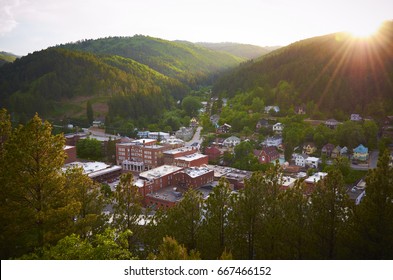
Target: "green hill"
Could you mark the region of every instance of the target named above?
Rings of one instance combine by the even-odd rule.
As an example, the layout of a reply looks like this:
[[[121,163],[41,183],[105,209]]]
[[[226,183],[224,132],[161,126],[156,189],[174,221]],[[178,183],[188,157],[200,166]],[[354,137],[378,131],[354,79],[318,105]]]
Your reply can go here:
[[[11,62],[15,61],[16,57],[17,58],[19,57],[15,55],[14,54],[1,51],[0,54],[0,66],[1,66],[9,62]]]
[[[189,86],[193,87],[202,83],[218,72],[238,65],[243,59],[227,53],[219,52],[208,49],[189,42],[170,41],[141,35],[137,35],[132,37],[113,37],[94,40],[83,40],[76,43],[61,45],[62,48],[78,50],[103,55],[116,55],[132,59],[153,69],[165,75],[179,80]]]
[[[393,108],[393,22],[387,22],[374,37],[367,39],[356,39],[345,33],[339,33],[303,40],[272,52],[255,61],[243,64],[221,78],[214,86],[214,93],[224,92],[230,97],[240,92],[246,92],[262,87],[266,93],[265,103],[284,103],[291,99],[293,106],[310,103],[314,104],[315,110],[324,112],[329,115],[343,113],[347,114],[355,112],[368,115],[391,113]],[[293,95],[288,97],[288,92]]]
[[[254,59],[264,55],[280,47],[262,47],[248,44],[230,43],[231,42],[225,43],[211,43],[201,42],[196,44],[206,48],[217,51],[221,51],[229,53],[238,57],[241,57],[245,59]]]
[[[12,63],[5,64],[0,69],[0,104],[8,108],[11,113],[23,120],[30,117],[36,112],[45,117],[52,117],[57,118],[84,115],[87,100],[91,100],[98,107],[102,108],[102,115],[108,113],[114,116],[118,115],[137,119],[145,117],[158,117],[163,110],[171,107],[174,102],[173,95],[182,96],[186,95],[186,87],[177,80],[167,77],[143,65],[132,60],[116,56],[105,56],[99,57],[93,54],[56,48],[50,48],[21,58]]]

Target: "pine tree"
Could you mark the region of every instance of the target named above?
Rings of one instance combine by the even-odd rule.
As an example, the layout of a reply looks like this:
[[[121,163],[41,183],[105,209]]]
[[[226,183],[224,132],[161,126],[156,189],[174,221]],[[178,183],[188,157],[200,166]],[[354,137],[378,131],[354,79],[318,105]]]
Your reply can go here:
[[[119,183],[114,193],[113,216],[113,225],[119,232],[123,232],[129,229],[133,234],[129,236],[128,243],[130,251],[135,250],[136,242],[140,236],[140,232],[138,224],[141,218],[142,212],[142,198],[137,187],[133,184],[133,177],[132,173],[128,173],[122,175]]]
[[[1,173],[2,189],[2,195],[5,199],[1,212],[6,225],[1,233],[1,241],[6,255],[11,256],[26,252],[34,248],[41,248],[45,245],[55,242],[69,233],[72,227],[73,219],[79,210],[79,204],[72,199],[74,188],[65,188],[65,179],[61,170],[66,155],[63,149],[65,142],[63,135],[51,135],[52,126],[47,122],[42,122],[37,114],[24,126],[20,126],[13,132],[5,143]]]
[[[87,100],[86,107],[86,114],[88,122],[91,125],[93,123],[94,119],[94,114],[92,106],[90,99],[88,102]]]
[[[231,190],[229,186],[229,182],[224,178],[221,178],[218,185],[214,188],[205,202],[203,209],[204,216],[199,236],[199,247],[205,259],[217,259],[221,256],[225,249],[227,241],[228,221],[228,217],[230,209],[229,206],[230,202]]]
[[[371,170],[366,179],[366,196],[356,210],[355,225],[356,242],[353,246],[354,258],[373,259],[393,259],[393,169],[389,164],[389,160],[390,154],[388,150],[385,150],[380,157],[378,162],[377,169]]]
[[[338,259],[341,255],[341,251],[344,246],[343,241],[343,237],[346,233],[353,215],[351,204],[345,190],[343,177],[341,173],[338,169],[333,169],[327,177],[317,183],[317,186],[311,196],[310,229],[310,239],[312,251],[310,256],[314,259]]]

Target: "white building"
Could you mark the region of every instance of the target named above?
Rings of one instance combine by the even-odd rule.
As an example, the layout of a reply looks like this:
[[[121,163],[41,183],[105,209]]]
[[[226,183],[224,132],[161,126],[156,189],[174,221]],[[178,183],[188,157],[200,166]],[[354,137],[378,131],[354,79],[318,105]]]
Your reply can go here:
[[[262,143],[262,145],[269,147],[272,146],[277,147],[281,145],[282,143],[282,137],[280,136],[272,136],[274,137],[269,137],[265,139]]]
[[[305,160],[305,165],[312,168],[318,168],[319,158],[313,157],[307,157]]]
[[[227,147],[233,147],[239,144],[240,144],[241,141],[240,138],[239,138],[235,136],[232,136],[224,140],[223,145]]]
[[[296,154],[295,160],[295,164],[296,166],[305,167],[306,165],[306,160],[308,157],[308,155],[304,154],[298,154],[297,156]]]
[[[282,123],[277,123],[273,125],[273,132],[280,133],[282,133],[284,127]]]

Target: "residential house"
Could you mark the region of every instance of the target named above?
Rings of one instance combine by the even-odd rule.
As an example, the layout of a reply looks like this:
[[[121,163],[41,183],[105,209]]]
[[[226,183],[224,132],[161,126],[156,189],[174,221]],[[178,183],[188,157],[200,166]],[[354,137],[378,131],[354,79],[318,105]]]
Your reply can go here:
[[[211,116],[210,115],[210,120],[214,127],[218,128],[218,122],[220,117],[218,116],[220,115],[215,114]]]
[[[316,169],[318,168],[319,158],[315,157],[307,157],[305,160],[305,165],[311,168],[315,168]]]
[[[362,121],[362,117],[358,114],[351,114],[350,119],[352,121]]]
[[[266,114],[270,114],[268,113],[273,112],[278,113],[280,110],[281,109],[277,106],[265,106],[265,109],[264,110]]]
[[[305,179],[305,184],[304,193],[308,195],[311,194],[319,181],[324,179],[328,174],[324,172],[318,172],[313,175]]]
[[[348,148],[347,147],[343,147],[340,152],[341,156],[349,154],[348,153]]]
[[[240,138],[239,138],[235,136],[231,136],[224,140],[223,145],[227,147],[233,147],[239,144],[240,144],[241,141]]]
[[[350,199],[350,200],[354,201],[355,205],[359,205],[366,193],[365,191],[366,189],[366,182],[362,179],[355,184],[355,186],[348,188],[347,193]]]
[[[310,142],[303,144],[303,153],[307,154],[308,155],[315,153],[317,150],[317,148],[314,143]]]
[[[329,119],[325,121],[325,126],[327,126],[327,127],[332,129],[336,129],[339,124],[340,124],[337,120],[333,119]]]
[[[254,150],[254,154],[258,159],[259,162],[263,164],[273,162],[278,159],[279,159],[280,155],[275,147],[271,146],[272,147],[266,147],[261,150]]]
[[[190,120],[190,127],[194,128],[198,127],[199,123],[194,117]]]
[[[266,138],[262,143],[263,146],[271,147],[269,146],[279,147],[282,143],[283,140],[281,136],[276,135],[276,136]]]
[[[353,158],[354,160],[363,161],[367,161],[369,156],[368,152],[368,148],[360,144],[359,146],[354,149],[353,150]]]
[[[218,133],[228,133],[230,131],[231,127],[231,125],[225,123],[225,124],[222,125],[218,127],[217,132]]]
[[[331,154],[332,159],[333,158],[337,158],[341,156],[341,150],[342,148],[340,146],[336,146],[333,150]]]
[[[283,124],[281,123],[277,123],[273,125],[273,132],[278,133],[282,133],[282,132],[284,128]]]
[[[267,120],[266,119],[262,119],[258,121],[256,125],[256,129],[258,130],[264,127],[265,128],[269,127],[269,124]]]
[[[191,140],[194,134],[194,129],[190,127],[189,128],[183,127],[181,127],[175,134],[177,138],[181,139],[185,141],[187,141]]]
[[[332,153],[335,148],[335,146],[333,144],[329,143],[323,146],[321,151],[322,153],[322,155],[326,155],[327,157],[331,157]]]
[[[303,105],[301,106],[297,106],[295,109],[295,113],[299,115],[303,115],[306,114],[305,106]]]
[[[308,157],[308,155],[304,154],[298,154],[297,156],[296,154],[295,160],[295,164],[296,166],[305,167],[306,165],[306,160]]]

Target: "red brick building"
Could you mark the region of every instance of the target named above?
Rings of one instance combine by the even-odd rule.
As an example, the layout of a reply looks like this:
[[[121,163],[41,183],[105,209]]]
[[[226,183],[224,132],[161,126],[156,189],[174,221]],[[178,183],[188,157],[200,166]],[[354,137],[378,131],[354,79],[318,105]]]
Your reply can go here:
[[[261,150],[254,150],[254,154],[258,159],[259,162],[263,164],[273,162],[278,159],[279,159],[280,155],[277,150],[276,147],[272,146],[268,146],[270,147],[266,147]]]
[[[175,159],[181,157],[193,154],[197,152],[197,149],[193,147],[180,147],[182,148],[173,149],[163,152],[163,160],[164,164],[169,165],[173,165],[175,161]]]
[[[139,139],[141,140],[136,140],[129,143],[120,143],[116,144],[116,161],[118,165],[121,165],[124,171],[142,172],[148,170],[155,168],[164,164],[164,159],[163,152],[171,148],[163,146],[157,145],[156,146],[157,140],[151,139]]]
[[[67,159],[66,157],[64,164],[66,164],[77,161],[76,147],[74,146],[64,146],[64,148],[63,148],[67,155]]]
[[[173,163],[173,164],[177,166],[186,168],[193,167],[197,167],[205,165],[209,164],[208,163],[208,157],[209,156],[198,153],[194,153],[194,154],[184,156],[176,158]]]
[[[205,150],[204,154],[208,156],[209,161],[215,161],[219,159],[222,153],[221,152],[219,149],[213,146],[214,147],[207,147]]]

